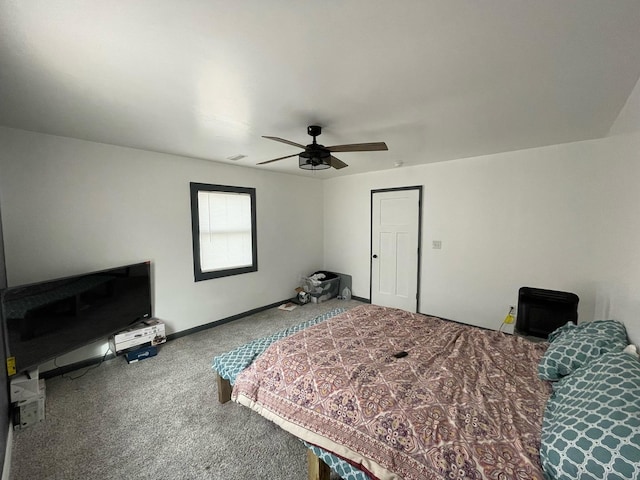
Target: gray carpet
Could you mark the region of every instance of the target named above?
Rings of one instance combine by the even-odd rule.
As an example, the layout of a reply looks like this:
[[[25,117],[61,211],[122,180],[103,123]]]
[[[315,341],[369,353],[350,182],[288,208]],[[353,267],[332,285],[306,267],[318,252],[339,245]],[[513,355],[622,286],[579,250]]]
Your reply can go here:
[[[245,343],[307,320],[336,307],[352,308],[360,302],[333,299],[320,304],[308,304],[289,312],[272,309],[219,326],[171,341],[161,346],[156,357],[128,365],[122,356],[109,360],[77,379],[57,377],[46,380],[46,418],[44,422],[14,433],[11,480],[138,479],[204,479],[237,480],[257,479],[302,480],[307,478],[306,449],[298,440],[250,410],[234,403],[218,404],[215,377],[211,369],[212,358]],[[84,373],[82,369],[67,375],[74,376]]]

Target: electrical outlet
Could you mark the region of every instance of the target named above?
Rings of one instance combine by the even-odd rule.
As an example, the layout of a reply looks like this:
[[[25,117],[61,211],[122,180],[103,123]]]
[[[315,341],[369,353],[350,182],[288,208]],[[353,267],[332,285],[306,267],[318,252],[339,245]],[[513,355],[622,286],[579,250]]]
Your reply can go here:
[[[441,249],[442,247],[442,242],[439,240],[433,240],[432,243],[432,248],[435,249]]]

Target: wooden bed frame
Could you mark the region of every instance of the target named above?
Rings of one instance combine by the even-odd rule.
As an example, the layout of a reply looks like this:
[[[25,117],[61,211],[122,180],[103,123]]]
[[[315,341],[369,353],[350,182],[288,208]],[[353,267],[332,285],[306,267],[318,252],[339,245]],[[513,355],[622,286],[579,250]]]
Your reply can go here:
[[[331,469],[323,460],[318,457],[310,450],[307,451],[308,469],[308,480],[329,480]],[[223,404],[231,401],[232,387],[229,380],[222,378],[217,372],[216,374],[218,389],[218,399],[219,403]]]
[[[218,387],[218,399],[219,403],[223,404],[231,401],[232,387],[229,380],[223,378],[216,372],[217,383]]]

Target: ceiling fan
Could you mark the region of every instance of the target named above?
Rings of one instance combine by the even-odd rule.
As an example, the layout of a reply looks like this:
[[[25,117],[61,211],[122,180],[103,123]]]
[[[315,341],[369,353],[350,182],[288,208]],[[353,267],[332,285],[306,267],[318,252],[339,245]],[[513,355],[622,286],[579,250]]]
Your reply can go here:
[[[385,151],[388,150],[386,143],[382,142],[365,143],[340,145],[326,147],[316,142],[316,137],[320,135],[322,131],[322,127],[315,125],[307,127],[307,133],[313,137],[313,142],[306,146],[282,138],[269,136],[262,136],[265,138],[284,143],[304,149],[304,151],[298,154],[294,154],[258,163],[257,165],[261,165],[270,163],[295,156],[299,156],[299,167],[303,169],[314,170],[326,169],[331,167],[339,169],[349,166],[331,154],[335,152]]]

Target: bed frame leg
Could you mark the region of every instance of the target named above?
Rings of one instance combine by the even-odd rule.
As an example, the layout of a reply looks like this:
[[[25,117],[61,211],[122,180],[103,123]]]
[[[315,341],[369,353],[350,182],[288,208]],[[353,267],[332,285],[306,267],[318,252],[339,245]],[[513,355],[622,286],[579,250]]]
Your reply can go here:
[[[217,373],[216,373],[218,389],[218,401],[223,404],[229,402],[231,399],[232,387],[229,380],[223,378]]]
[[[314,454],[311,450],[307,450],[308,468],[308,480],[329,480],[331,471],[328,465],[322,460]]]

